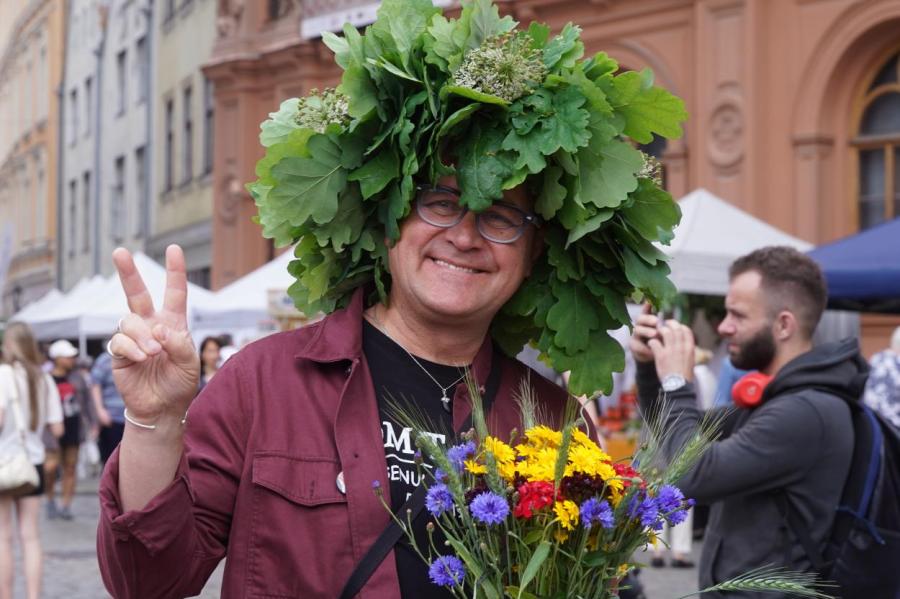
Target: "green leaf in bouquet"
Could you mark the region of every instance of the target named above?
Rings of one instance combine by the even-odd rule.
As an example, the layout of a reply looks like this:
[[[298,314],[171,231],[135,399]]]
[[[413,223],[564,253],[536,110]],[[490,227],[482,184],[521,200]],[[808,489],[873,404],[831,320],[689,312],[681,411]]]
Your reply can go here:
[[[605,77],[612,76],[615,72],[619,70],[619,63],[604,52],[599,52],[584,62],[584,71],[586,76],[593,81],[597,81]]]
[[[516,586],[506,586],[505,589],[505,596],[510,597],[520,597],[523,599],[540,599],[537,595],[524,591],[520,591],[520,588]]]
[[[666,191],[656,187],[650,180],[640,178],[637,190],[632,195],[634,202],[629,206],[623,207],[621,214],[630,226],[638,232],[645,239],[651,241],[658,241],[667,244],[674,238],[673,231],[681,219],[681,211],[678,205]]]
[[[524,570],[520,580],[520,585],[518,590],[517,599],[521,599],[525,590],[538,573],[541,567],[548,557],[553,544],[546,540],[541,542],[535,550]]]
[[[377,19],[371,27],[373,34],[379,38],[382,42],[391,41],[393,46],[387,49],[396,53],[404,61],[404,67],[408,70],[410,65],[409,60],[413,49],[432,18],[441,12],[440,8],[434,6],[431,0],[383,0],[377,12]]]
[[[544,49],[544,63],[550,71],[558,67],[571,68],[575,66],[576,61],[582,57],[584,53],[584,44],[579,38],[581,29],[571,23],[567,23],[560,34],[547,43]]]
[[[337,252],[341,252],[345,246],[353,243],[359,238],[365,225],[367,214],[363,207],[362,200],[356,187],[351,186],[346,188],[339,198],[338,210],[334,218],[330,221],[317,228],[313,232],[320,246],[324,247],[329,245]]]
[[[347,171],[341,167],[341,156],[342,148],[324,135],[314,135],[309,141],[310,158],[290,157],[282,159],[272,169],[272,177],[279,182],[268,193],[270,208],[285,216],[285,220],[296,226],[303,225],[309,218],[320,224],[330,221],[337,212],[339,194],[346,183]]]
[[[456,26],[456,21],[452,21],[441,15],[435,15],[427,29],[429,35],[424,39],[425,62],[436,66],[442,70],[451,72],[455,69],[450,65],[458,66],[462,58],[461,44],[465,42],[465,34],[459,39],[460,28]]]
[[[491,37],[512,31],[517,24],[510,16],[499,17],[499,8],[490,0],[476,0],[463,7],[460,20],[466,22],[469,34],[465,44],[465,49],[473,49],[478,47],[486,40]]]
[[[532,41],[531,47],[537,49],[542,49],[545,47],[550,36],[551,30],[549,26],[545,24],[534,21],[529,26],[527,32]]]
[[[358,118],[364,118],[378,106],[377,92],[367,70],[360,64],[352,64],[344,72],[341,83],[338,87],[339,91],[349,98],[348,105],[348,112],[351,117]]]
[[[273,145],[287,140],[288,136],[295,131],[300,128],[296,121],[300,98],[292,98],[282,102],[277,111],[269,114],[269,118],[260,125],[261,130],[259,138],[262,145],[267,148]]]
[[[467,105],[451,114],[444,122],[438,131],[437,138],[440,140],[449,133],[459,124],[463,122],[475,112],[479,110],[482,106],[481,104],[467,104]]]
[[[362,166],[350,173],[347,180],[358,181],[363,199],[368,199],[380,192],[393,180],[399,176],[399,159],[393,148],[384,148]]]
[[[422,81],[398,67],[389,61],[384,59],[377,60],[379,59],[368,58],[367,62],[374,66],[382,69],[402,79],[421,84]]]

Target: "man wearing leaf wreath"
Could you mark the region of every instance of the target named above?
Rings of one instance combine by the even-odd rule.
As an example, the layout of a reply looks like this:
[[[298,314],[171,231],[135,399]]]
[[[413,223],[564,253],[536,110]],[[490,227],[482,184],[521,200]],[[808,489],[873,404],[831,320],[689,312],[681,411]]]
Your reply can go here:
[[[427,0],[387,0],[363,35],[347,25],[343,37],[324,37],[344,72],[340,87],[286,102],[261,127],[266,154],[249,189],[257,202],[263,233],[281,245],[296,243],[291,295],[301,311],[328,314],[321,323],[254,342],[230,360],[193,403],[199,365],[187,330],[184,256],[178,247],[167,249],[168,279],[164,305],[155,309],[127,250],[112,254],[132,310],[108,345],[129,418],[122,444],[107,466],[102,484],[98,552],[105,584],[114,597],[179,597],[198,593],[219,561],[227,555],[223,597],[335,597],[389,520],[371,487],[376,480],[396,509],[419,484],[410,432],[392,420],[389,398],[406,398],[434,423],[432,434],[443,440],[463,426],[470,413],[465,368],[491,401],[488,425],[503,439],[520,424],[515,395],[529,371],[511,357],[530,341],[557,370],[569,370],[574,395],[610,389],[612,371],[623,367],[622,349],[606,332],[628,322],[624,298],[640,293],[656,303],[674,292],[664,257],[652,243],[669,241],[680,214],[644,157],[627,139],[648,143],[654,134],[678,136],[685,114],[681,101],[653,85],[651,73],[617,73],[618,65],[604,53],[585,60],[578,28],[568,24],[556,37],[543,24],[521,29],[487,0],[465,3],[458,18],[449,20]],[[358,596],[376,598],[436,596],[421,564],[399,544],[373,571]],[[567,397],[537,375],[529,381],[549,413],[558,416]]]

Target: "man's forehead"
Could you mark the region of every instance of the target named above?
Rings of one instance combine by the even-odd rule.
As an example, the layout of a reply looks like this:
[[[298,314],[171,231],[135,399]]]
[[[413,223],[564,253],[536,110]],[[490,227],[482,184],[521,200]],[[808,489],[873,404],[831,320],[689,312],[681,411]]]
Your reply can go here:
[[[732,278],[729,285],[729,289],[726,298],[726,306],[733,307],[746,307],[760,303],[762,287],[762,276],[757,272],[753,271],[749,271],[740,274]]]

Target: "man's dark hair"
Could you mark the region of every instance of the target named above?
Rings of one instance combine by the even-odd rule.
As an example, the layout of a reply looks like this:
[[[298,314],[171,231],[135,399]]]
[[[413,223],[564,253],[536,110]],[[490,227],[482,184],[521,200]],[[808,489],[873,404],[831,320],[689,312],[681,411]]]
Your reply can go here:
[[[824,277],[818,264],[806,255],[793,248],[784,246],[771,246],[756,250],[736,260],[729,269],[729,276],[732,280],[736,277],[747,272],[755,271],[760,274],[769,314],[774,317],[779,311],[788,310],[797,317],[801,333],[807,340],[811,338],[825,308],[827,300],[827,290]]]

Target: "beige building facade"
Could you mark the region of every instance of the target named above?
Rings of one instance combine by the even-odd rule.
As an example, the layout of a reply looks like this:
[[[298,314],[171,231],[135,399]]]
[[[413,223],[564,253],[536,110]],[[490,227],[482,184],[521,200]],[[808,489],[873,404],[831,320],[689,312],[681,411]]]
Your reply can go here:
[[[216,34],[217,4],[216,0],[159,0],[155,3],[154,42],[154,56],[153,183],[150,235],[146,245],[148,255],[163,262],[166,245],[177,242],[185,251],[189,280],[205,287],[210,287],[212,256],[213,169],[214,160],[224,140],[215,137],[213,127],[214,111],[212,82],[204,76],[200,67],[210,59]]]
[[[0,277],[0,317],[7,317],[54,286],[56,282],[58,149],[60,131],[59,108],[56,93],[61,81],[65,25],[65,0],[4,0],[0,5],[0,263],[0,273],[5,272],[5,277]]]

